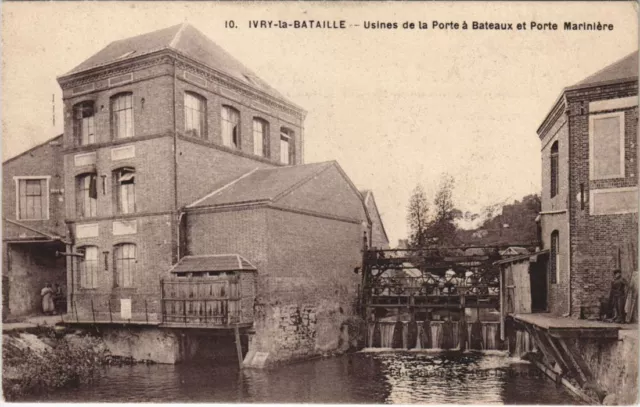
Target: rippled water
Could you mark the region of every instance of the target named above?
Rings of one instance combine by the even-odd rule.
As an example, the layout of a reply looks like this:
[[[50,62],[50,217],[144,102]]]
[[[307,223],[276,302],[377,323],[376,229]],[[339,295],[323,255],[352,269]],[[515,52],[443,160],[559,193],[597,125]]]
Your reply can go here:
[[[253,402],[270,403],[285,402],[308,403],[442,403],[577,404],[581,402],[564,388],[558,388],[532,365],[498,354],[481,354],[477,353],[388,351],[377,350],[373,352],[362,352],[329,359],[316,360],[290,365],[271,370],[239,370],[235,364],[142,365],[106,368],[95,383],[90,386],[60,391],[33,399],[41,401],[182,402]]]

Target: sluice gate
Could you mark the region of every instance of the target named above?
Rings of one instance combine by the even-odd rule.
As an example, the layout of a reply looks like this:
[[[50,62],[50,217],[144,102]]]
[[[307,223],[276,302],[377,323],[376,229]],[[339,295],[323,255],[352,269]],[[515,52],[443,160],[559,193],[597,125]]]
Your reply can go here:
[[[362,315],[367,323],[366,347],[374,347],[416,349],[438,348],[445,349],[505,349],[501,291],[503,290],[499,266],[495,263],[501,259],[500,250],[506,248],[501,246],[479,247],[446,247],[418,249],[364,250],[360,302]]]

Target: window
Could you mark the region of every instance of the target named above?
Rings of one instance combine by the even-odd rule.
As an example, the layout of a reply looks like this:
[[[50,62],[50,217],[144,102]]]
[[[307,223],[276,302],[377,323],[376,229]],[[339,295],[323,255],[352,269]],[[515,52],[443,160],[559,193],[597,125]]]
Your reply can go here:
[[[135,212],[135,169],[128,167],[115,170],[113,175],[114,183],[114,195],[116,212],[120,214],[127,214]]]
[[[253,134],[254,150],[254,154],[259,155],[265,157],[269,157],[269,133],[268,124],[265,120],[258,118],[254,118],[253,123]]]
[[[83,288],[96,288],[97,284],[98,258],[98,248],[95,246],[86,246],[78,250],[84,253],[84,257],[79,259],[79,268],[80,286]]]
[[[78,217],[93,217],[97,215],[97,177],[95,173],[90,174],[85,174],[79,175],[76,179],[76,213]]]
[[[44,220],[49,219],[49,177],[19,177],[15,178],[16,184],[16,204],[17,202],[16,214],[18,220]]]
[[[185,92],[184,104],[185,124],[185,133],[191,136],[201,138],[206,138],[206,99],[203,97],[194,93],[189,92]]]
[[[625,176],[624,161],[624,157],[625,153],[624,148],[624,112],[594,115],[590,116],[589,137],[590,135],[589,145],[590,179],[603,179],[620,178]]]
[[[284,164],[289,164],[293,163],[293,150],[292,146],[294,141],[294,134],[292,130],[283,127],[281,128],[280,145],[280,162]]]
[[[222,139],[223,145],[230,147],[240,148],[240,131],[239,127],[240,117],[239,112],[234,108],[227,106],[222,106]]]
[[[557,283],[559,279],[560,262],[559,239],[559,232],[556,230],[551,233],[550,251],[549,262],[549,278],[551,283]]]
[[[134,133],[133,122],[133,99],[131,93],[124,93],[115,96],[111,99],[112,127],[113,135],[115,139],[120,139],[133,137]]]
[[[136,244],[126,243],[125,244],[121,244],[114,247],[114,261],[115,283],[116,287],[134,287],[133,280],[136,269]]]
[[[558,141],[556,141],[551,145],[550,160],[550,197],[552,198],[556,196],[558,192],[558,181],[559,177],[558,170],[559,172],[558,163]]]
[[[94,111],[94,102],[88,101],[75,105],[73,108],[75,144],[81,146],[91,144],[96,142],[95,138]]]

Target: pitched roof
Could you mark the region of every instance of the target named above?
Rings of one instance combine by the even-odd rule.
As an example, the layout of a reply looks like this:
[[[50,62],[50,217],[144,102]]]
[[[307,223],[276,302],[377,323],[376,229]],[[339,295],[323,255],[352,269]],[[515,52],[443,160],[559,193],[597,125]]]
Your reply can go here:
[[[282,100],[283,96],[223,49],[195,28],[187,23],[184,23],[148,33],[112,42],[104,48],[62,76],[67,76],[87,70],[134,58],[162,50],[172,50],[207,66],[230,76],[250,86]]]
[[[2,163],[3,165],[15,160],[16,159],[41,147],[45,145],[51,143],[55,143],[59,138],[61,142],[63,135],[64,134],[60,134],[34,146],[25,151],[22,152],[10,158],[9,158]]]
[[[627,80],[638,79],[638,51],[636,51],[609,65],[572,86],[567,89],[575,89],[599,84],[603,84]]]
[[[214,272],[231,271],[252,270],[256,270],[256,267],[243,257],[237,254],[222,254],[220,255],[192,255],[183,257],[170,271],[174,273],[185,272]]]
[[[253,170],[237,179],[187,206],[187,208],[212,206],[270,201],[275,201],[281,196],[310,180],[321,172],[335,164],[335,161],[318,163]]]

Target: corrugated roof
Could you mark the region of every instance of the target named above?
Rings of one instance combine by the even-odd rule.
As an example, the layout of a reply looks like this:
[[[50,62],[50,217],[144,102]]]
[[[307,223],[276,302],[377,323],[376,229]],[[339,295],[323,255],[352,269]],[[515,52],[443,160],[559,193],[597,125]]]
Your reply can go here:
[[[199,255],[185,256],[170,270],[172,273],[187,272],[216,272],[231,271],[252,270],[256,270],[256,267],[243,257],[237,254],[223,254],[221,255]]]
[[[201,199],[188,206],[188,208],[224,205],[255,202],[272,201],[284,193],[291,190],[304,183],[331,166],[334,162],[325,162],[309,164],[256,170],[241,177]]]
[[[240,81],[282,100],[283,96],[223,49],[195,28],[187,23],[181,24],[140,35],[112,42],[104,48],[62,76],[66,76],[94,68],[111,64],[166,49],[171,49],[207,66],[221,72],[231,76]]]
[[[638,51],[636,51],[623,58],[607,66],[601,70],[591,75],[567,89],[572,89],[585,87],[603,83],[615,82],[628,79],[631,80],[638,77]]]

